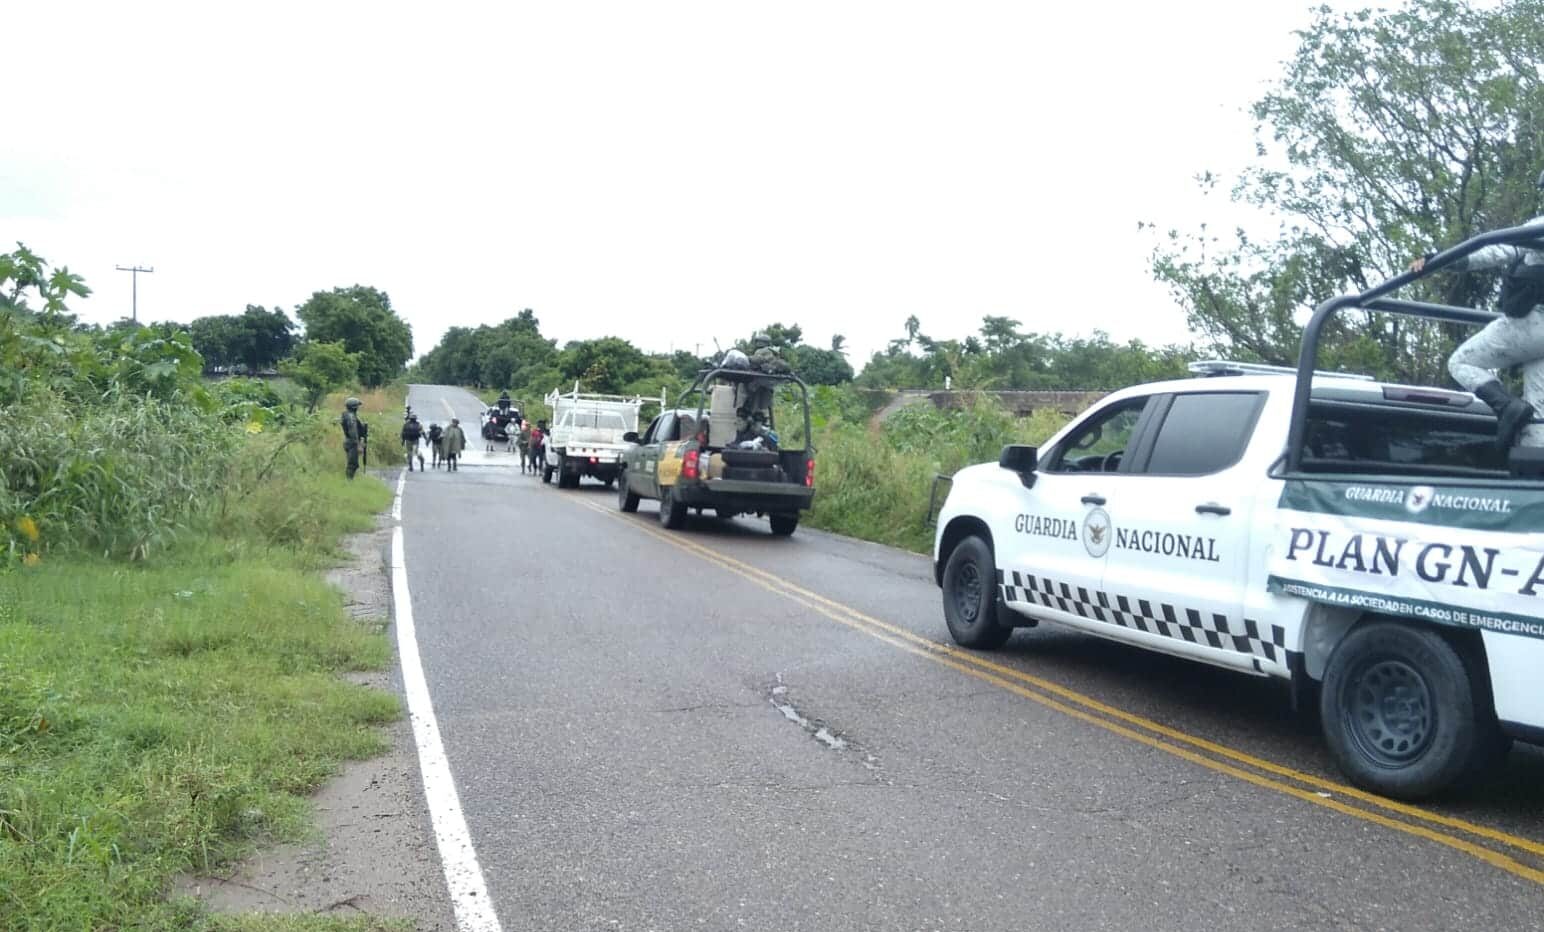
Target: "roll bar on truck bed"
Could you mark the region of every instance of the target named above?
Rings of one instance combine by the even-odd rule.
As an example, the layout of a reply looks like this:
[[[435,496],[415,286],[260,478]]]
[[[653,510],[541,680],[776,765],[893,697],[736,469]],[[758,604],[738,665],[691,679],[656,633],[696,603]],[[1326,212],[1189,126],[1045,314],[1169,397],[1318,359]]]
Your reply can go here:
[[[1324,326],[1336,315],[1345,310],[1379,311],[1428,320],[1482,327],[1499,318],[1500,314],[1473,308],[1397,299],[1388,296],[1395,292],[1445,269],[1461,259],[1489,246],[1508,245],[1544,248],[1544,222],[1498,230],[1477,235],[1431,257],[1419,272],[1405,272],[1361,293],[1334,297],[1320,304],[1304,329],[1298,365],[1286,456],[1285,470],[1288,475],[1300,473],[1314,374],[1317,367],[1319,345]]]

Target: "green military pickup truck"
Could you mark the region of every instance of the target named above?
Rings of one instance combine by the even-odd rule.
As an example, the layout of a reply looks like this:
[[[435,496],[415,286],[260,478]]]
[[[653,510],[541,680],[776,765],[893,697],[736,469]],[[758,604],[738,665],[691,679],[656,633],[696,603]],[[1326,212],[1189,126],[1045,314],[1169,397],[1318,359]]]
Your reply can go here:
[[[661,412],[641,436],[631,431],[622,438],[631,444],[623,454],[623,471],[618,481],[619,505],[624,512],[635,512],[642,498],[659,499],[660,523],[671,530],[684,527],[688,510],[713,511],[722,519],[747,514],[768,516],[773,534],[786,537],[795,531],[802,511],[810,509],[814,494],[815,452],[809,441],[811,429],[807,386],[796,375],[737,368],[716,368],[703,371],[672,408]],[[777,409],[800,408],[780,435]]]

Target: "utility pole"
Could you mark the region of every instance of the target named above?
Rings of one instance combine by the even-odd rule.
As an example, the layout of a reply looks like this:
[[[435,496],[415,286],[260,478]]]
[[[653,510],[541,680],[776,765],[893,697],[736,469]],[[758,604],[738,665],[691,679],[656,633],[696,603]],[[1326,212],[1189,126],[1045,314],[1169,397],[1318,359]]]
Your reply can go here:
[[[131,320],[137,324],[137,275],[140,273],[153,273],[155,269],[135,265],[130,267],[116,266],[116,269],[120,271],[128,271],[132,273],[132,293]]]

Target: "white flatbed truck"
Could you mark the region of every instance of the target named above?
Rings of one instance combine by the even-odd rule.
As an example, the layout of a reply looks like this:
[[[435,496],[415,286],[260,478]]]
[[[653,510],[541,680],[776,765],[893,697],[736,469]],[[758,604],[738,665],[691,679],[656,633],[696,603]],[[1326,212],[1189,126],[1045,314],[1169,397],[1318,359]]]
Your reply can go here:
[[[556,476],[560,489],[577,487],[582,476],[591,476],[609,486],[622,471],[622,455],[630,445],[623,436],[637,431],[640,411],[645,400],[640,396],[611,395],[581,392],[577,383],[566,393],[555,390],[543,398],[553,413],[543,449],[542,479],[549,484]]]

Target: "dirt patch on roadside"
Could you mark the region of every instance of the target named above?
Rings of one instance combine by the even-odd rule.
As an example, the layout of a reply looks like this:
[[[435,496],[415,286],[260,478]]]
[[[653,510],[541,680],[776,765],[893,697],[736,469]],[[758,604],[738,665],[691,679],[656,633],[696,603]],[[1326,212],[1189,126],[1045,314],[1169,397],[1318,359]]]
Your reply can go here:
[[[195,876],[180,878],[174,893],[195,897],[220,913],[362,913],[380,917],[409,919],[423,932],[451,932],[455,925],[424,799],[411,727],[405,718],[386,728],[392,749],[378,758],[349,764],[313,797],[319,839],[311,843],[283,845],[261,851],[225,877]],[[346,607],[357,621],[387,631],[391,612],[389,564],[392,522],[383,515],[375,530],[347,539],[348,562],[329,573],[328,580],[348,593]],[[401,694],[398,672],[394,669],[350,676],[355,682]]]

